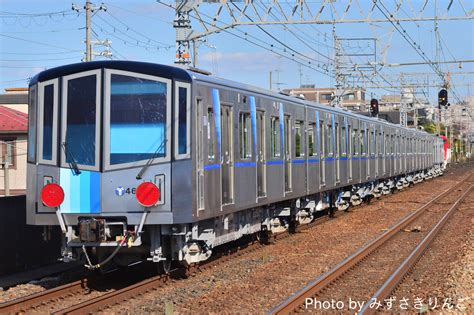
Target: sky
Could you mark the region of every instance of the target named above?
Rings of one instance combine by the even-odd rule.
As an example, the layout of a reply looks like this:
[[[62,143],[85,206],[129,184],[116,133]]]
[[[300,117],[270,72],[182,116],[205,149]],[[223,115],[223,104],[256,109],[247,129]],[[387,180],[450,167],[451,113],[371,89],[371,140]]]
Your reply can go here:
[[[207,70],[220,77],[265,88],[270,88],[270,72],[272,72],[272,90],[297,87],[301,84],[314,84],[320,87],[335,86],[334,72],[332,66],[335,54],[333,33],[341,40],[342,62],[347,66],[375,61],[390,64],[418,62],[422,59],[415,49],[388,23],[353,23],[329,25],[247,26],[239,26],[229,30],[211,34],[198,44],[198,67]],[[71,10],[71,1],[51,0],[34,1],[20,0],[0,0],[0,89],[27,86],[28,79],[43,70],[66,64],[81,62],[85,48],[85,13]],[[110,40],[114,60],[135,60],[166,64],[173,64],[175,57],[175,31],[172,24],[175,12],[167,4],[175,5],[173,1],[134,0],[103,1],[108,11],[97,11],[92,18],[93,39]],[[474,60],[474,24],[472,20],[438,21],[438,32],[434,32],[435,22],[401,22],[402,29],[416,44],[429,60]],[[363,72],[363,80],[358,69],[355,83],[362,85],[383,84],[384,88],[368,88],[367,93],[375,98],[386,94],[400,94],[400,81],[411,83],[429,80],[434,87],[416,89],[420,98],[426,98],[435,103],[441,81],[428,64],[408,67],[377,67],[377,74],[372,71]],[[455,63],[439,65],[441,72],[451,72],[452,94],[461,99],[474,93],[474,63]],[[447,13],[450,0],[428,1],[423,16],[439,15],[462,16],[466,12],[473,12],[473,2],[469,0],[455,0]],[[405,0],[398,13],[399,18],[418,15],[426,0]],[[347,18],[357,18],[370,11],[372,0],[353,0]],[[207,21],[216,13],[217,4],[202,3],[199,8],[202,18]],[[393,13],[395,9],[393,0],[383,0],[384,8]],[[289,13],[295,1],[280,1],[283,9]],[[225,9],[219,19],[220,26],[231,21]],[[341,13],[349,1],[336,1],[334,5]],[[192,17],[193,29],[197,32],[203,31],[202,26]],[[319,19],[330,19],[335,15],[326,9]],[[375,8],[373,18],[383,18],[382,10]],[[320,8],[320,1],[307,1],[312,8]],[[82,8],[85,1],[74,1],[77,7]],[[100,52],[104,46],[95,46],[93,51]],[[412,77],[406,73],[423,73]],[[255,1],[257,7],[262,6],[262,1]],[[94,60],[101,60],[106,58],[98,56]],[[442,49],[437,51],[437,41]],[[354,56],[361,53],[369,56]],[[94,2],[98,7],[102,2]]]

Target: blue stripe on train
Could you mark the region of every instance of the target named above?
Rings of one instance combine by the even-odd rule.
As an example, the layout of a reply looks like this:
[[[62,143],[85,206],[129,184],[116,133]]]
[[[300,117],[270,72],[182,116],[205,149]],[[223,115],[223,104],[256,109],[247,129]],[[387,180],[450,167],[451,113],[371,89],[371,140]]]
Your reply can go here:
[[[236,168],[245,167],[256,167],[256,162],[237,162],[234,164]]]
[[[101,178],[100,173],[96,172],[81,170],[81,175],[74,175],[70,169],[60,168],[60,184],[64,191],[65,195],[65,199],[61,206],[61,212],[66,213],[101,213],[100,200],[100,182]]]

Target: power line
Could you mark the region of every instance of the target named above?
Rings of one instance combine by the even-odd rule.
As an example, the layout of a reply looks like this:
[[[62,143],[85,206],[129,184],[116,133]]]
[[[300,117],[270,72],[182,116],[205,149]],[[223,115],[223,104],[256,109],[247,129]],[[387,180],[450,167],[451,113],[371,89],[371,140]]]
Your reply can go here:
[[[197,20],[202,23],[215,28],[221,31],[229,34],[233,36],[246,41],[256,46],[271,52],[284,58],[292,61],[296,63],[320,73],[331,77],[332,76],[327,69],[322,68],[317,64],[320,69],[315,68],[311,66],[313,62],[305,60],[298,60],[294,53],[290,56],[285,55],[286,51],[286,48],[282,48],[270,43],[264,41],[248,33],[238,29],[234,29],[244,35],[242,36],[229,31],[227,27],[220,27],[204,20],[198,15],[197,17],[190,14],[190,18],[191,17]],[[166,7],[171,9],[176,10],[173,6],[162,2],[158,2]],[[204,13],[199,13],[207,18],[215,19]],[[273,49],[280,49],[283,53],[278,52]],[[246,37],[252,37],[255,40],[251,40]]]
[[[0,36],[5,37],[12,39],[28,42],[40,45],[51,47],[59,49],[61,49],[71,52],[77,51],[71,49],[55,45],[51,44],[47,44],[47,43],[30,40],[13,36],[7,35],[0,33]]]
[[[159,19],[160,18],[153,17],[135,12],[135,11],[128,9],[115,5],[108,3],[106,3],[108,7],[113,7],[130,13],[153,20],[161,22],[166,24],[173,25],[173,23],[168,21]]]
[[[31,34],[36,33],[40,34],[47,33],[57,33],[64,32],[79,31],[82,29],[78,28],[73,28],[69,29],[52,30],[36,31],[30,31],[32,30],[24,31],[4,31],[1,33],[6,34]]]
[[[144,48],[148,50],[155,49],[157,50],[162,49],[168,49],[173,46],[166,47],[162,46],[158,46],[152,45],[137,39],[123,32],[119,32],[122,34],[132,39],[127,39],[118,35],[117,34],[106,29],[99,24],[92,20],[92,24],[100,30],[101,32],[113,37],[122,42],[123,44],[128,46]],[[135,42],[130,41],[135,39]]]
[[[0,59],[0,62],[25,62],[42,61],[49,61],[66,60],[77,59],[77,57],[66,57],[62,58],[44,59]]]
[[[334,59],[330,58],[330,57],[323,54],[315,49],[300,37],[300,36],[290,29],[285,25],[283,25],[284,29],[287,30],[293,35],[301,42],[307,47],[313,51],[317,54],[331,61],[334,61]],[[271,13],[272,16],[276,18],[277,18],[275,14],[273,13]],[[257,2],[257,5],[262,5]],[[235,4],[233,5],[235,6],[240,10]]]
[[[13,16],[18,17],[37,17],[44,16],[63,15],[70,15],[75,13],[72,13],[68,10],[63,10],[61,11],[48,12],[40,13],[28,13],[12,12],[0,11],[0,18],[5,17]]]
[[[301,53],[289,46],[284,43],[273,35],[267,31],[261,26],[260,25],[256,25],[259,29],[271,38],[277,42],[284,47],[288,49],[298,55],[304,58],[318,62],[320,61],[318,61]],[[255,22],[243,11],[241,11],[239,7],[233,2],[230,3],[237,9],[245,16],[252,22]]]
[[[22,78],[24,79],[10,80],[4,81],[0,81],[0,84],[5,84],[19,82],[23,81],[30,80],[30,78]]]
[[[117,18],[108,11],[107,10],[107,14],[111,16],[113,19],[127,28],[127,32],[129,30],[144,38],[148,40],[148,42],[152,41],[157,43],[157,44],[169,47],[170,46],[165,43],[163,43],[155,40],[132,28]]]
[[[32,53],[18,52],[1,52],[1,54],[8,55],[48,55],[56,55],[61,54],[61,55],[79,52],[82,52],[82,50],[71,50],[73,51],[65,52],[36,52]]]

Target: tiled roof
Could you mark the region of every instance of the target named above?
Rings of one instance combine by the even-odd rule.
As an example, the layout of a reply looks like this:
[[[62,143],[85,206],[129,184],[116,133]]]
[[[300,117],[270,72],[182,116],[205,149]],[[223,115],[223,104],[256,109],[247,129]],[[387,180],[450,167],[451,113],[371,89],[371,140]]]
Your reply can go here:
[[[26,132],[28,125],[28,115],[19,111],[0,105],[0,133],[5,132]]]

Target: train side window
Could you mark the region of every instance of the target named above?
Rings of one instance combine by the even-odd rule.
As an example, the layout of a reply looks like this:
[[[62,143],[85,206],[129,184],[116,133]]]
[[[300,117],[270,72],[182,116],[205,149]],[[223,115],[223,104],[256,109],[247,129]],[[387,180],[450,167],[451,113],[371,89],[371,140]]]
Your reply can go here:
[[[375,149],[375,136],[373,131],[371,131],[369,135],[370,139],[369,137],[370,154],[370,155],[374,155]]]
[[[359,155],[359,148],[358,141],[359,137],[358,133],[358,129],[353,129],[351,138],[352,142],[352,149],[353,155]]]
[[[271,122],[270,120],[271,128],[271,157],[274,158],[280,157],[281,142],[280,137],[280,122],[278,117],[271,117]]]
[[[326,148],[325,152],[328,156],[332,156],[333,154],[333,129],[331,124],[327,125],[326,126],[326,136],[327,134]]]
[[[342,126],[341,131],[341,152],[342,156],[346,156],[347,154],[347,142],[346,131],[346,127],[344,126]]]
[[[365,156],[366,150],[365,152],[366,148],[365,143],[366,139],[365,134],[365,130],[360,130],[360,152],[361,156]]]
[[[367,145],[367,155],[370,156],[373,152],[372,144],[373,132],[367,132],[367,138],[368,136]]]
[[[240,159],[248,159],[252,157],[251,148],[251,118],[250,113],[239,113],[239,134],[240,144],[239,149],[240,147]]]
[[[381,133],[383,132],[379,133],[379,137],[378,150],[379,156],[382,156],[383,154],[384,137],[383,133]]]
[[[304,150],[302,138],[302,134],[303,122],[301,121],[295,121],[295,157],[304,157]]]
[[[325,157],[326,155],[326,146],[325,141],[326,143],[325,131],[324,122],[322,121],[319,122],[320,137],[319,141],[320,149],[320,153],[321,159]]]
[[[379,153],[379,136],[377,132],[374,132],[374,153],[376,157]]]
[[[213,109],[209,106],[207,113],[207,129],[208,149],[208,160],[210,161],[214,161],[215,159],[214,143],[215,127],[215,122]]]
[[[395,136],[391,135],[390,142],[390,152],[392,156],[394,153],[394,137]]]
[[[335,154],[336,156],[340,156],[341,149],[340,148],[340,128],[338,123],[335,123]]]
[[[315,136],[316,124],[314,123],[309,123],[308,132],[308,156],[315,156],[317,155],[317,151],[315,147]]]
[[[175,86],[175,101],[176,99],[174,124],[175,132],[175,155],[177,159],[189,157],[190,149],[190,91],[189,84],[177,82]]]

